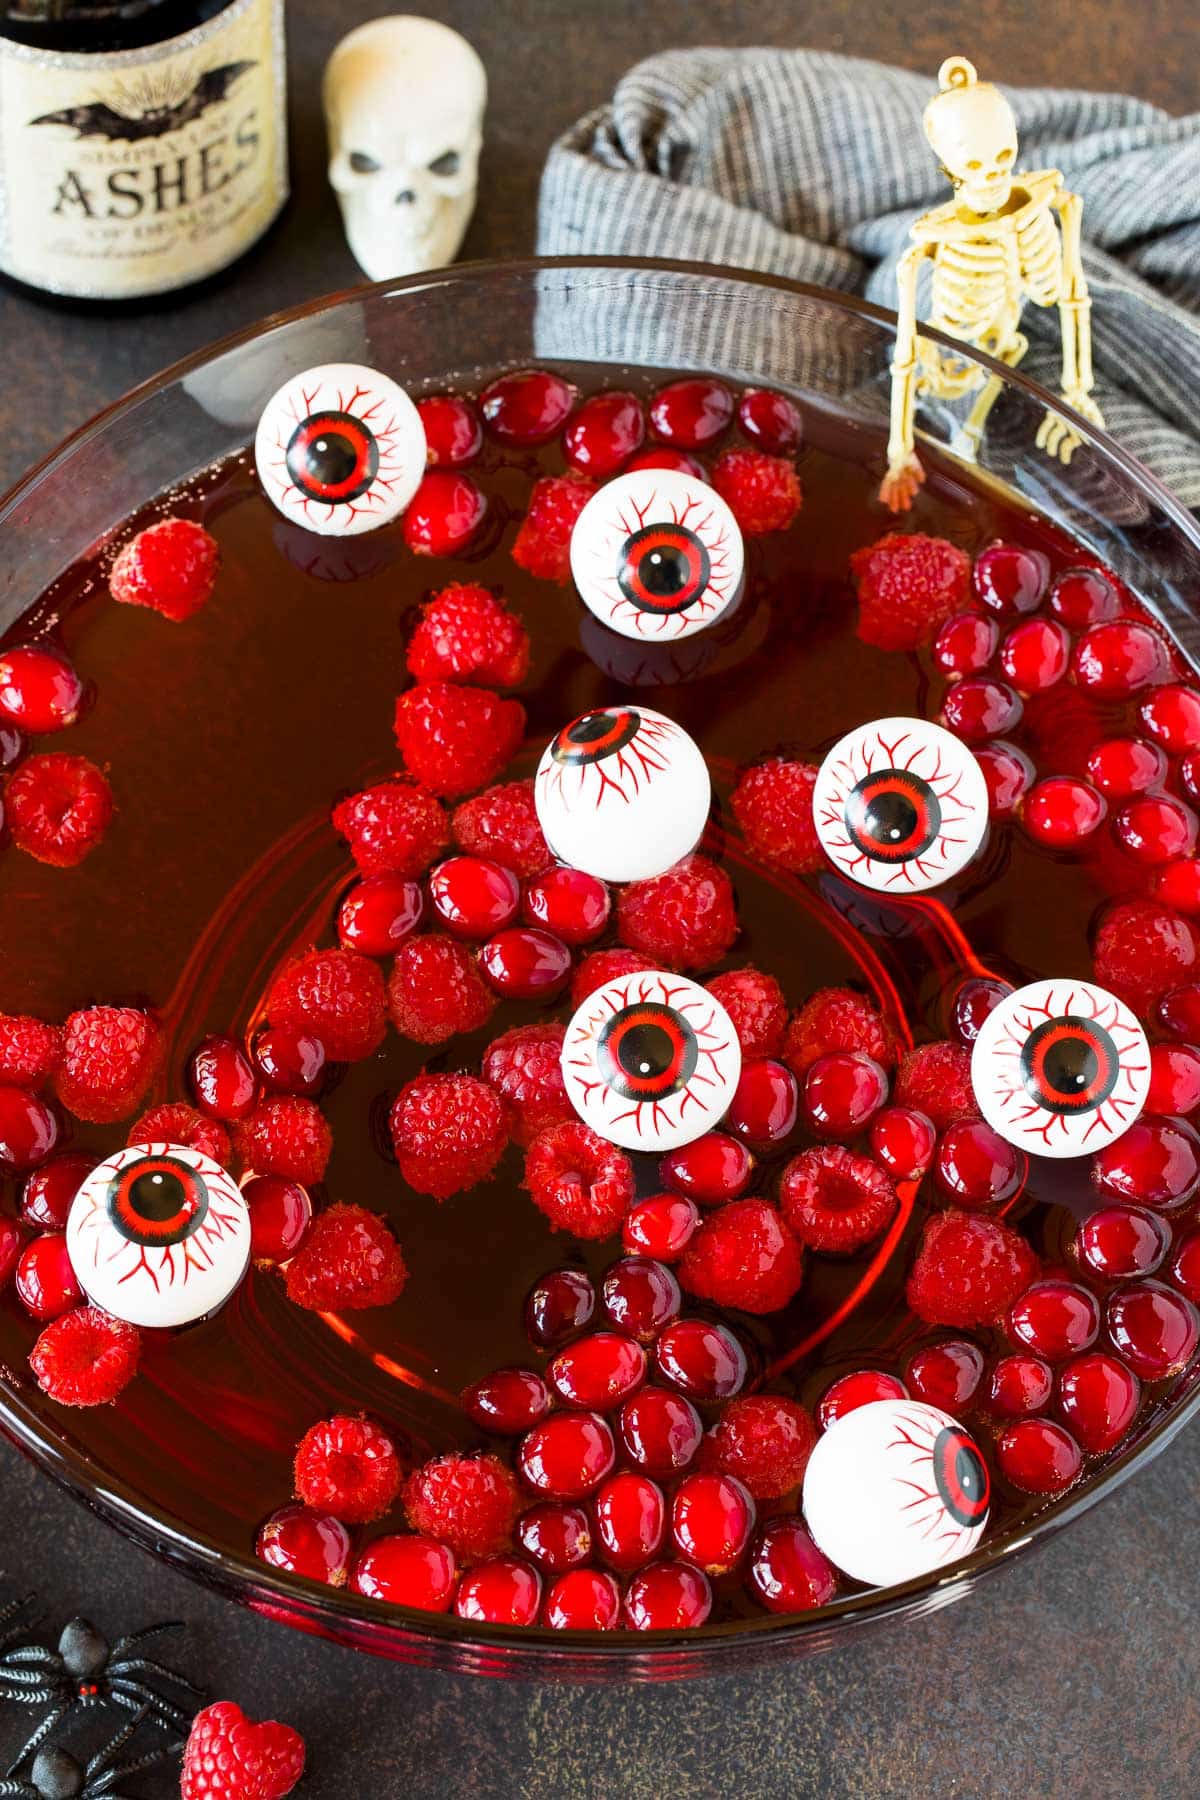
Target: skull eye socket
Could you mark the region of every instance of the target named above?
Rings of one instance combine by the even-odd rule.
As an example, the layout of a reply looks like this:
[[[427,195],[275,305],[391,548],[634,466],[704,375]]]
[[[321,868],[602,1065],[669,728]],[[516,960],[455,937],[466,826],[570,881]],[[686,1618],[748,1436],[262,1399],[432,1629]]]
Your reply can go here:
[[[349,164],[352,171],[358,174],[370,174],[378,172],[382,165],[374,158],[367,153],[359,151],[351,151],[349,158]]]
[[[191,1237],[203,1224],[209,1209],[208,1188],[199,1170],[170,1155],[149,1156],[116,1172],[109,1184],[106,1200],[108,1215],[115,1229],[130,1242],[145,1245],[173,1245]]]
[[[461,166],[461,158],[459,152],[455,150],[448,150],[440,155],[428,164],[427,169],[429,173],[439,177],[448,177],[458,173]]]
[[[1012,162],[1015,154],[1014,150],[1010,147],[1006,147],[999,152],[996,161],[1002,165],[1006,165]]]

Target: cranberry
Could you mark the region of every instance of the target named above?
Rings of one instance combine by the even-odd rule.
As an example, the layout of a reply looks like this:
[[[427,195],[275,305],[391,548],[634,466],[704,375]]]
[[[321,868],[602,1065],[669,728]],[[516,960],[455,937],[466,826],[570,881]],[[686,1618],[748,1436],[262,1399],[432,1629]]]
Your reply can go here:
[[[342,901],[338,917],[339,939],[344,946],[367,956],[382,957],[393,954],[419,924],[423,910],[422,892],[417,883],[392,874],[376,874],[355,883]]]
[[[253,1069],[241,1046],[232,1038],[211,1036],[203,1040],[193,1055],[190,1066],[190,1083],[197,1108],[208,1117],[227,1122],[244,1119],[253,1110],[257,1095],[257,1086]]]
[[[1022,717],[1023,705],[1015,690],[1006,683],[981,676],[965,678],[948,692],[943,703],[942,720],[945,726],[969,744],[998,736],[1016,727]]]
[[[0,722],[0,769],[8,769],[15,765],[25,753],[27,747],[24,735],[15,728]]]
[[[1191,809],[1167,796],[1158,795],[1135,799],[1123,807],[1114,820],[1115,835],[1127,854],[1145,866],[1157,866],[1190,853],[1196,841],[1197,817]]]
[[[583,1565],[591,1555],[592,1541],[591,1525],[587,1513],[580,1507],[554,1502],[541,1502],[523,1513],[516,1527],[517,1540],[523,1551],[544,1570],[555,1574]]]
[[[636,453],[626,465],[626,474],[638,469],[665,470],[686,474],[697,480],[708,482],[708,473],[700,461],[685,451],[667,446],[650,446]]]
[[[650,409],[651,428],[658,439],[687,450],[702,449],[714,443],[728,427],[734,415],[734,397],[723,384],[711,377],[702,376],[681,379],[664,387],[655,398]]]
[[[1051,1278],[1033,1283],[1014,1303],[1009,1313],[1008,1326],[1011,1336],[1052,1364],[1085,1350],[1096,1340],[1100,1326],[1099,1307],[1093,1295],[1085,1288],[1061,1279]]]
[[[363,1596],[434,1613],[447,1613],[455,1593],[457,1570],[453,1553],[445,1546],[427,1535],[386,1535],[371,1543],[357,1559],[351,1578],[351,1590]]]
[[[1108,1299],[1105,1324],[1113,1344],[1126,1363],[1141,1377],[1152,1381],[1164,1379],[1181,1371],[1194,1357],[1200,1332],[1200,1316],[1190,1300],[1157,1281],[1145,1280],[1117,1290]]]
[[[1014,1354],[1002,1358],[995,1364],[990,1381],[988,1404],[991,1411],[1002,1417],[1020,1417],[1034,1414],[1044,1409],[1049,1402],[1053,1386],[1053,1374],[1049,1364],[1032,1355]]]
[[[969,1047],[973,1044],[986,1020],[999,1004],[1014,991],[1010,984],[994,979],[975,977],[964,982],[956,991],[952,1011],[952,1028],[962,1045]]]
[[[932,654],[937,667],[947,675],[968,675],[983,671],[994,656],[999,642],[999,630],[994,620],[972,612],[963,612],[953,616],[942,625],[934,641]]]
[[[1144,1109],[1154,1114],[1187,1115],[1200,1106],[1200,1051],[1190,1045],[1156,1044],[1150,1051],[1151,1078]]]
[[[1073,672],[1078,685],[1098,699],[1119,699],[1170,678],[1169,654],[1161,636],[1148,625],[1130,619],[1118,619],[1093,626],[1076,644],[1073,660]]]
[[[1143,699],[1139,711],[1139,717],[1144,728],[1154,740],[1172,755],[1182,755],[1200,746],[1200,693],[1194,687],[1170,683]]]
[[[766,1149],[787,1139],[795,1128],[799,1109],[799,1086],[795,1076],[787,1066],[773,1059],[760,1058],[745,1062],[725,1122],[745,1141],[758,1148]]]
[[[982,550],[975,559],[973,577],[975,592],[982,603],[995,613],[1006,616],[1033,612],[1038,607],[1049,578],[1049,561],[1042,552],[1025,546],[1001,542],[996,542]]]
[[[738,1562],[748,1546],[756,1520],[756,1506],[746,1486],[735,1477],[719,1472],[702,1471],[685,1477],[674,1495],[671,1518],[672,1532],[679,1554],[711,1575],[726,1575]]]
[[[519,909],[520,889],[516,875],[499,864],[469,855],[450,857],[433,869],[428,878],[429,896],[433,910],[441,924],[454,936],[467,939],[483,939],[511,924]]]
[[[758,1535],[752,1547],[746,1571],[746,1583],[752,1594],[771,1613],[793,1613],[825,1605],[833,1598],[837,1587],[837,1574],[830,1562],[816,1546],[800,1518],[785,1515],[771,1520]]]
[[[1152,892],[1162,902],[1176,911],[1192,915],[1200,912],[1200,859],[1193,856],[1175,860],[1158,869],[1154,877]]]
[[[1200,1301],[1200,1230],[1193,1230],[1181,1240],[1171,1265],[1170,1273],[1171,1279],[1191,1301]]]
[[[541,1579],[536,1570],[523,1559],[515,1556],[497,1556],[480,1563],[462,1577],[454,1604],[457,1617],[480,1623],[526,1626],[536,1623],[541,1602]]]
[[[925,1114],[910,1108],[891,1107],[877,1114],[870,1124],[869,1143],[872,1153],[895,1181],[919,1180],[928,1166],[933,1154],[936,1140],[935,1127]]]
[[[293,1028],[276,1026],[267,1028],[256,1037],[253,1047],[254,1062],[266,1086],[276,1092],[311,1097],[319,1092],[323,1082],[327,1058],[324,1046],[314,1034]]]
[[[620,1623],[621,1599],[617,1584],[612,1576],[598,1570],[581,1568],[560,1576],[547,1593],[542,1609],[542,1623],[553,1630],[613,1630]]]
[[[1041,780],[1028,793],[1024,802],[1023,821],[1026,831],[1037,842],[1052,848],[1072,849],[1084,845],[1103,822],[1107,812],[1107,805],[1102,795],[1088,783],[1072,776],[1058,775]]]
[[[313,1217],[313,1206],[307,1190],[298,1183],[278,1176],[253,1176],[241,1190],[249,1213],[251,1237],[251,1255],[254,1262],[274,1266],[284,1263],[297,1253],[307,1236]]]
[[[1121,800],[1146,792],[1161,784],[1167,775],[1168,765],[1166,756],[1158,746],[1138,737],[1115,737],[1103,741],[1090,752],[1087,763],[1088,774],[1097,789],[1109,799]]]
[[[702,1206],[715,1206],[737,1198],[747,1187],[753,1168],[753,1160],[745,1146],[733,1137],[714,1131],[668,1153],[660,1162],[660,1177],[667,1188],[692,1199]]]
[[[1069,665],[1071,642],[1069,634],[1062,625],[1052,621],[1032,619],[1017,625],[1005,639],[1000,651],[1000,664],[1005,674],[1019,692],[1025,694],[1040,693],[1054,686],[1065,674]]]
[[[824,1136],[844,1138],[862,1131],[887,1100],[888,1079],[885,1071],[874,1059],[860,1052],[836,1051],[817,1058],[807,1070],[803,1097],[806,1120],[812,1130]]]
[[[1059,1379],[1059,1404],[1064,1418],[1085,1451],[1098,1456],[1114,1448],[1132,1424],[1140,1401],[1141,1389],[1136,1376],[1118,1359],[1101,1351],[1078,1357],[1062,1369]]]
[[[482,428],[473,404],[463,397],[450,394],[425,397],[417,402],[417,409],[425,432],[427,461],[431,467],[452,468],[468,465],[476,458],[482,446]]]
[[[499,1369],[468,1387],[462,1395],[463,1410],[472,1421],[485,1430],[503,1435],[515,1435],[525,1432],[546,1416],[550,1410],[552,1398],[548,1385],[537,1372],[518,1367]]]
[[[965,1340],[949,1340],[940,1344],[928,1346],[916,1352],[910,1360],[906,1370],[906,1382],[911,1394],[918,1399],[957,1417],[970,1405],[983,1378],[984,1358],[977,1346]]]
[[[81,1185],[96,1166],[96,1157],[84,1152],[67,1152],[54,1157],[26,1177],[21,1191],[20,1214],[26,1222],[42,1230],[61,1231],[65,1229],[71,1205]]]
[[[22,1245],[22,1238],[20,1230],[16,1222],[0,1214],[0,1290],[6,1285],[18,1262]]]
[[[1116,618],[1121,606],[1115,586],[1098,570],[1081,568],[1066,572],[1057,579],[1051,592],[1049,604],[1054,615],[1072,631],[1081,631],[1090,626]]]
[[[1010,816],[1034,782],[1037,773],[1031,759],[1014,744],[1001,741],[980,746],[974,753],[988,789],[990,815],[998,819]]]
[[[408,548],[417,554],[445,557],[456,555],[467,547],[481,526],[487,510],[487,502],[481,490],[470,477],[455,471],[434,469],[423,477],[403,517],[403,535]]]
[[[479,396],[480,408],[489,429],[502,442],[516,446],[532,446],[547,442],[558,434],[566,422],[575,403],[576,390],[557,374],[540,370],[525,370],[505,374],[486,387]]]
[[[603,1557],[614,1568],[624,1572],[641,1567],[660,1551],[665,1531],[665,1502],[661,1488],[645,1474],[624,1471],[611,1477],[597,1491],[592,1504],[597,1536]]]
[[[683,1629],[699,1627],[705,1623],[712,1609],[712,1590],[702,1571],[683,1563],[666,1561],[653,1564],[635,1574],[628,1586],[624,1599],[624,1611],[627,1625],[634,1630]]]
[[[590,1494],[611,1471],[616,1456],[612,1431],[600,1416],[585,1412],[571,1412],[552,1415],[533,1428],[520,1442],[517,1453],[517,1467],[530,1488],[553,1499],[574,1500]]]
[[[1080,1472],[1082,1457],[1077,1441],[1062,1427],[1048,1420],[1024,1417],[1009,1425],[1001,1435],[996,1446],[997,1463],[1002,1473],[1013,1486],[1026,1493],[1044,1495],[1059,1493],[1072,1485]]]
[[[864,1369],[850,1372],[834,1380],[822,1397],[816,1411],[817,1423],[823,1431],[836,1421],[861,1406],[884,1400],[903,1399],[908,1397],[906,1386],[899,1378],[879,1370]]]
[[[573,946],[590,942],[603,932],[610,916],[611,898],[607,885],[583,871],[557,865],[527,884],[524,893],[524,912],[529,921],[554,933],[564,942]]]
[[[0,1085],[0,1169],[20,1173],[35,1168],[50,1156],[57,1144],[59,1127],[54,1113],[39,1097],[23,1088]]]
[[[669,1326],[659,1339],[655,1348],[655,1359],[661,1377],[692,1399],[704,1402],[728,1398],[742,1390],[748,1373],[747,1356],[741,1344],[727,1326],[698,1319],[682,1319]]]
[[[544,1276],[531,1290],[525,1304],[525,1326],[529,1338],[541,1348],[552,1348],[586,1327],[592,1318],[595,1306],[595,1293],[591,1282],[586,1274],[578,1270],[564,1268]]]
[[[676,1262],[684,1253],[700,1222],[700,1213],[695,1203],[686,1197],[669,1194],[659,1194],[637,1202],[626,1215],[622,1227],[622,1245],[629,1254],[652,1257],[664,1262]]]
[[[615,474],[642,443],[645,433],[645,421],[641,402],[631,393],[614,390],[590,396],[572,417],[563,434],[563,448],[566,461],[577,470],[603,481]]]
[[[602,1285],[603,1305],[613,1325],[642,1342],[650,1342],[678,1316],[682,1301],[681,1291],[675,1275],[663,1264],[645,1257],[636,1256],[614,1262],[605,1274]]]
[[[974,1210],[991,1208],[1011,1199],[1022,1190],[1028,1175],[1028,1159],[1024,1153],[1001,1137],[982,1120],[964,1119],[951,1124],[939,1140],[934,1168],[934,1178],[942,1192],[959,1205]]]
[[[256,1556],[268,1565],[302,1577],[336,1587],[344,1585],[348,1576],[351,1551],[350,1534],[342,1523],[331,1515],[323,1514],[301,1504],[290,1504],[279,1509],[267,1519],[257,1535]]]
[[[12,647],[0,653],[0,718],[30,735],[58,732],[74,723],[83,701],[83,684],[69,661],[57,651],[38,646]]]
[[[1118,1198],[1166,1210],[1181,1206],[1193,1197],[1200,1185],[1200,1136],[1184,1120],[1143,1115],[1120,1137],[1099,1151],[1093,1160],[1093,1176],[1100,1190]]]
[[[1160,1266],[1170,1247],[1170,1231],[1166,1224],[1153,1213],[1131,1206],[1109,1206],[1100,1208],[1081,1224],[1075,1237],[1075,1247],[1080,1260],[1092,1274],[1109,1281],[1117,1281],[1151,1273]]]
[[[1195,800],[1200,798],[1200,751],[1193,751],[1185,755],[1180,761],[1180,773],[1183,783],[1189,794]],[[2,734],[0,734],[0,764],[4,763],[3,752]],[[13,755],[8,760],[15,761],[17,756]]]
[[[1172,989],[1159,1000],[1156,1010],[1156,1017],[1162,1028],[1175,1038],[1200,1042],[1200,983],[1187,983]]]
[[[561,991],[571,972],[571,953],[563,941],[546,930],[534,927],[511,927],[490,938],[479,953],[480,968],[492,987],[507,998],[549,1001]]]
[[[703,1426],[698,1412],[688,1399],[664,1389],[648,1385],[625,1402],[620,1411],[619,1426],[622,1441],[629,1458],[649,1474],[665,1480],[686,1468],[695,1457],[703,1438]]]
[[[591,1411],[610,1411],[643,1382],[646,1371],[646,1353],[638,1343],[622,1333],[600,1331],[577,1339],[552,1360],[547,1371],[548,1381],[565,1404]]]
[[[18,1296],[28,1312],[36,1318],[44,1321],[53,1319],[83,1302],[83,1292],[75,1275],[68,1252],[65,1234],[52,1231],[32,1239],[21,1252],[16,1267],[15,1279]]]

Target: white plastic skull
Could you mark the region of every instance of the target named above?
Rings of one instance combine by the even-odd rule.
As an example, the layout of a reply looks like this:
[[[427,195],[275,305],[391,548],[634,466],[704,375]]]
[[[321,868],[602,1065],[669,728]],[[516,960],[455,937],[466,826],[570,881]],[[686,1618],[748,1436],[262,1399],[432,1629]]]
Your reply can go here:
[[[985,216],[1004,209],[1011,197],[1018,142],[1015,118],[1006,98],[992,84],[978,81],[974,66],[965,57],[948,58],[939,71],[940,91],[924,110],[925,134],[965,206]]]
[[[393,15],[373,20],[351,31],[336,47],[325,70],[324,100],[330,151],[329,179],[339,199],[348,244],[363,271],[375,281],[442,266],[456,257],[474,207],[487,85],[484,68],[476,52],[458,33],[437,21],[410,15]]]

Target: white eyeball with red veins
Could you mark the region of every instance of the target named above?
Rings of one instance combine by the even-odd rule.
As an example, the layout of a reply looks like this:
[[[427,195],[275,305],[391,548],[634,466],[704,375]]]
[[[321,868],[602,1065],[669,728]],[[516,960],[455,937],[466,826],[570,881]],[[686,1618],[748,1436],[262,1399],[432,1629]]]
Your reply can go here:
[[[326,364],[305,371],[285,383],[268,402],[260,418],[255,443],[256,470],[268,498],[287,519],[321,536],[353,536],[373,530],[394,520],[408,506],[426,470],[426,439],[419,412],[405,391],[381,372],[356,364]]]
[[[900,895],[934,889],[960,872],[977,853],[988,825],[988,793],[983,775],[972,753],[952,734],[929,722],[907,718],[884,718],[859,727],[842,738],[823,760],[813,790],[813,816],[818,839],[837,870],[861,886]]]
[[[653,970],[615,979],[590,994],[568,1023],[560,1061],[568,1098],[581,1119],[607,1141],[628,1149],[659,1153],[686,1144],[703,1135],[723,1117],[733,1097],[741,1071],[741,1046],[729,1015],[706,989],[679,975]]]
[[[1090,983],[1064,979],[1034,982],[1007,996],[985,1020],[972,1049],[971,1075],[975,1098],[985,1119],[1000,1136],[1027,1152],[1054,1158],[1077,1157],[1099,1150],[1120,1136],[1140,1113],[1149,1092],[1151,1065],[1148,1041],[1138,1020],[1123,1000]]]
[[[690,736],[666,716],[645,708],[614,706],[582,714],[561,730],[544,751],[535,778],[535,808],[547,845],[559,860],[603,880],[621,882],[645,879],[663,872],[694,848],[704,830],[711,802],[711,784],[704,757]]]
[[[636,470],[608,481],[586,504],[573,529],[570,548],[572,575],[583,602],[598,620],[623,637],[665,643],[688,637],[714,624],[737,600],[743,578],[744,556],[741,532],[729,507],[707,482],[676,471]]]
[[[990,1482],[986,1465],[974,1441],[953,1418],[924,1402],[885,1400],[863,1405],[837,1419],[820,1437],[807,1466],[803,1486],[803,1513],[813,1539],[831,1562],[854,1579],[880,1588],[910,1580],[967,1555],[980,1540],[988,1517]]]
[[[74,1272],[90,1301],[116,1317],[137,1326],[169,1328],[185,1325],[217,1311],[240,1285],[250,1261],[249,1212],[237,1183],[223,1168],[199,1151],[173,1143],[126,1147],[103,1161],[85,1180],[71,1206],[66,1229],[67,1249]]]

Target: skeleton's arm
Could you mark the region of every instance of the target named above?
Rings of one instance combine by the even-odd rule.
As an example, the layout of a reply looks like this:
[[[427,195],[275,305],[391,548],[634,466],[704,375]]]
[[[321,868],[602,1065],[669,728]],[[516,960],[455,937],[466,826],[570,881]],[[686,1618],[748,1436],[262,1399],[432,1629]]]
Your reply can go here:
[[[917,367],[916,301],[920,265],[933,253],[931,245],[913,245],[901,256],[897,269],[898,297],[898,318],[894,351],[891,367],[891,407],[887,473],[881,488],[881,498],[892,511],[907,511],[924,475],[914,447],[914,425]]]
[[[1094,386],[1092,362],[1090,316],[1091,303],[1081,258],[1081,223],[1083,203],[1079,196],[1060,188],[1050,202],[1061,217],[1063,257],[1063,287],[1059,302],[1062,337],[1062,390],[1064,397],[1098,423],[1102,422],[1094,402],[1086,402]]]

